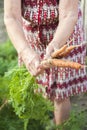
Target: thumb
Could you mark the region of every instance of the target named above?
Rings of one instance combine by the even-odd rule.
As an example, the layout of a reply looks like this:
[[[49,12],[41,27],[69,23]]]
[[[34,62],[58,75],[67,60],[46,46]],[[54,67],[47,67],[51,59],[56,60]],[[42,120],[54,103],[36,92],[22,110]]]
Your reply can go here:
[[[51,58],[50,53],[46,53],[46,56],[45,54],[44,59],[46,59]]]
[[[44,59],[52,58],[51,57],[51,53],[52,55],[53,49],[52,48],[48,48],[50,49],[46,51],[46,56],[45,54]]]
[[[35,66],[37,69],[40,63],[40,61],[38,59],[35,63]]]

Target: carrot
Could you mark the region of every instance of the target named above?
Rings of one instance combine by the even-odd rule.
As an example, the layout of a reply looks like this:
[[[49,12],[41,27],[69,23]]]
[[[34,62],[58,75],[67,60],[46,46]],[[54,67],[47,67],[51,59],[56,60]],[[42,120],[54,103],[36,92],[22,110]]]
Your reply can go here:
[[[69,67],[75,69],[79,69],[83,66],[82,65],[76,62],[64,60],[56,59],[47,59],[49,60],[42,61],[43,66],[45,64],[46,65],[47,62],[47,67],[48,69],[51,65],[52,68],[53,66],[60,67]],[[46,66],[45,66],[45,67],[46,67]]]
[[[61,53],[60,53],[58,57],[64,58],[62,57],[68,56],[69,53],[75,48],[77,47],[75,46],[71,46],[67,47],[65,51]]]
[[[51,56],[53,58],[59,58],[59,59],[63,57],[59,56],[59,54],[63,53],[66,49],[69,43],[70,44],[73,40],[72,38],[70,41],[58,50],[52,53]]]
[[[71,51],[77,47],[81,46],[79,45],[73,45],[68,47],[67,47],[63,55],[63,57],[67,56]]]
[[[68,47],[66,46],[66,48],[65,48],[65,45],[60,49],[52,54],[52,58],[57,58],[59,59],[62,58],[68,55],[72,50],[75,49],[76,47],[79,47],[80,45],[72,45]],[[64,50],[62,48],[64,48]],[[60,50],[61,50],[61,51]],[[60,52],[60,53],[59,53]]]
[[[76,62],[69,61],[56,59],[52,59],[50,62],[53,66],[64,67],[69,67],[75,69],[80,69],[81,68],[81,64],[80,64]]]
[[[51,56],[53,58],[58,58],[59,54],[60,54],[67,48],[67,44],[65,45],[58,50],[52,53]],[[59,56],[59,58],[60,58],[60,57]]]

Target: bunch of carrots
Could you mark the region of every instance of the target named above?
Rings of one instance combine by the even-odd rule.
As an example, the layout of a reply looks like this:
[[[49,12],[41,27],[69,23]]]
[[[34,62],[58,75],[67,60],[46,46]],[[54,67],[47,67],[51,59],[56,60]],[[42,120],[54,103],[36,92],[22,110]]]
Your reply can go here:
[[[47,59],[43,61],[42,61],[41,65],[42,63],[45,67],[46,64],[46,68],[48,65],[48,68],[52,66],[53,68],[53,66],[62,67],[67,67],[75,69],[79,69],[83,67],[84,66],[79,63],[67,60],[65,60],[61,59],[69,55],[70,52],[75,48],[80,46],[82,45],[71,45],[69,46],[66,44],[58,50],[52,53],[51,58],[49,59]]]

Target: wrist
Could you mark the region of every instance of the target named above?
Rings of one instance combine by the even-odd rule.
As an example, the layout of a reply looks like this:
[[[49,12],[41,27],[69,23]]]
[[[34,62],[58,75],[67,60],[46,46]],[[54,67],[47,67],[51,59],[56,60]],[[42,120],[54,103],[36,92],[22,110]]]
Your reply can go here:
[[[25,47],[21,49],[21,50],[18,54],[21,58],[22,60],[30,63],[30,62],[38,56],[38,54],[34,52],[31,48],[28,47],[30,46],[25,46]]]
[[[27,48],[29,49],[28,45],[25,45],[21,47],[18,49],[18,54],[22,54]]]
[[[59,43],[57,41],[53,40],[51,42],[51,46],[52,46],[54,50],[58,50],[59,48]]]
[[[27,45],[26,45],[22,48],[21,49],[18,54],[21,56],[24,55],[28,56],[27,55],[30,57],[34,55],[35,55],[37,54],[33,51],[35,50],[33,50]]]

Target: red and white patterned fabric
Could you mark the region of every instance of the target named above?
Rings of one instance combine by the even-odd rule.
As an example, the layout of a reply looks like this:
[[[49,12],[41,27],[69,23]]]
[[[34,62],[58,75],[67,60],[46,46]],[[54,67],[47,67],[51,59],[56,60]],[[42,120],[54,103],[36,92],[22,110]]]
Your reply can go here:
[[[27,39],[28,43],[28,45],[36,51],[41,57],[41,59],[43,59],[45,54],[45,51],[46,47],[53,38],[54,33],[58,25],[58,2],[55,0],[22,0],[22,9],[23,23],[23,27],[26,39]],[[86,92],[87,90],[87,79],[86,72],[85,68],[84,68],[77,70],[69,68],[55,67],[56,68],[47,69],[44,73],[37,77],[37,79],[38,83],[42,85],[46,88],[46,92],[49,98],[52,99],[56,98],[57,99],[63,99],[68,97],[74,95],[78,94],[82,92]],[[74,28],[74,30],[67,43],[72,39],[74,40],[67,45],[75,45],[80,44],[82,45],[72,51],[69,55],[70,56],[65,57],[65,59],[77,62],[83,64],[85,64],[86,49],[86,45],[84,42],[84,37],[83,26],[82,15],[81,10],[79,4],[78,7],[78,20]]]

